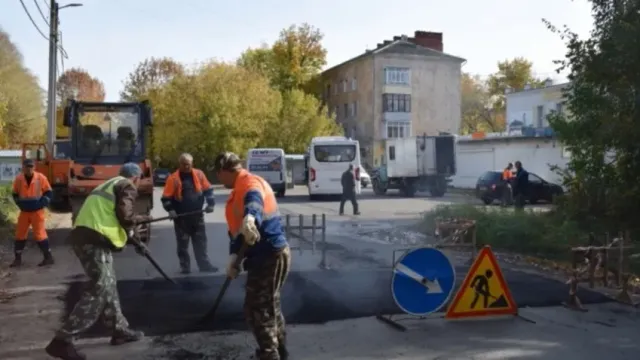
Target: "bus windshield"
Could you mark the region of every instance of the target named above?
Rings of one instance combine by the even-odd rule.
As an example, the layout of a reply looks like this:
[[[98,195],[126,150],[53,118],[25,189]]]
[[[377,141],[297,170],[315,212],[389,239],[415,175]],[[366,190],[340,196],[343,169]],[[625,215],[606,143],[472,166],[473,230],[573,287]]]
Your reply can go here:
[[[335,145],[314,145],[313,149],[314,153],[315,160],[319,162],[350,162],[354,160],[356,156],[357,149],[355,144],[337,144]]]
[[[136,112],[126,112],[117,111],[113,112],[84,112],[79,114],[77,124],[77,130],[76,153],[79,158],[90,157],[115,156],[139,156],[142,150],[140,140],[140,125],[139,114]]]

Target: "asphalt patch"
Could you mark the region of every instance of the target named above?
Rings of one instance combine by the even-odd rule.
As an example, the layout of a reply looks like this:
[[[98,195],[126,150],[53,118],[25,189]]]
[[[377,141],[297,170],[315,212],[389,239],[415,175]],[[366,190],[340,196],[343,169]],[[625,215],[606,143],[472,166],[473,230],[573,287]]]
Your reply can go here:
[[[137,280],[124,280],[119,282],[118,286],[123,312],[132,327],[144,331],[149,335],[165,335],[197,331],[246,330],[242,308],[244,297],[244,280],[242,276],[232,283],[224,297],[214,321],[203,329],[195,326],[198,321],[211,307],[224,281],[223,275],[181,277],[178,287],[161,279]],[[391,271],[387,269],[349,271],[319,270],[291,273],[282,291],[282,306],[288,324],[317,324],[337,320],[372,316],[380,314],[397,314],[401,312],[394,303],[390,290]],[[556,306],[567,300],[568,286],[562,282],[519,271],[506,271],[505,276],[515,301],[521,307]],[[65,297],[65,317],[78,300],[83,287],[82,282],[71,282]],[[578,295],[584,304],[604,303],[612,300],[604,295],[587,289],[579,289]],[[105,336],[110,333],[99,323],[84,336]],[[468,268],[456,268],[457,274],[465,274]],[[460,286],[461,276],[455,289]]]

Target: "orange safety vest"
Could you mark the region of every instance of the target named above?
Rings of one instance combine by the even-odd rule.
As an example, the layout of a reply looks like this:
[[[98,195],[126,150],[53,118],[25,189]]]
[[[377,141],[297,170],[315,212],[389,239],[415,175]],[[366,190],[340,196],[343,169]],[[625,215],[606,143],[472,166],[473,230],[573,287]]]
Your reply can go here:
[[[239,234],[245,214],[245,204],[244,199],[248,191],[260,191],[264,205],[263,208],[262,220],[265,221],[280,216],[275,195],[270,185],[262,178],[256,175],[250,173],[246,170],[241,170],[237,177],[232,191],[227,201],[225,209],[225,216],[227,223],[229,232],[234,240]]]
[[[504,180],[508,180],[512,178],[513,177],[513,173],[510,170],[506,169],[504,171],[503,169],[502,178]]]
[[[182,185],[180,177],[180,171],[178,170],[170,175],[167,179],[164,189],[162,197],[165,198],[172,198],[178,201],[182,201]],[[194,183],[194,187],[197,194],[199,195],[205,190],[212,188],[212,186],[202,171],[197,169],[192,169],[192,175]]]
[[[15,179],[13,185],[13,192],[19,195],[18,196],[19,200],[32,200],[36,201],[40,199],[45,192],[52,191],[51,185],[46,177],[42,173],[34,172],[33,177],[28,185],[24,173],[20,173]]]

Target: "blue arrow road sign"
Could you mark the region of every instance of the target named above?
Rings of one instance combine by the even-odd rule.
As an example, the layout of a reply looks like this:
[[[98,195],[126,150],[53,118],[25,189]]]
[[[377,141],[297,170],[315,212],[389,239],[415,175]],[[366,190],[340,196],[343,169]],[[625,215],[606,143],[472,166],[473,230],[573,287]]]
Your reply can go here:
[[[393,297],[399,308],[409,315],[422,316],[438,311],[448,300],[452,293],[455,282],[455,270],[447,256],[440,251],[434,248],[425,247],[412,250],[403,255],[395,265],[391,283]]]

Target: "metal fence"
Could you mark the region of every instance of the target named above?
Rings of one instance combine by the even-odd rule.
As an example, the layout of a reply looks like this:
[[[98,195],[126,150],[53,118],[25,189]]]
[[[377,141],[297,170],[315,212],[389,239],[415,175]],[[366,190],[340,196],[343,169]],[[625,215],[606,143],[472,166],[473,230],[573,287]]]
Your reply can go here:
[[[320,241],[322,256],[320,267],[326,267],[326,251],[327,247],[326,236],[326,215],[321,213],[320,217],[316,214],[306,216],[301,214],[296,215],[290,214],[286,214],[284,220],[285,231],[288,238],[297,240],[298,245],[292,245],[291,248],[298,251],[302,254],[303,250],[308,249],[307,244],[313,254],[317,253],[318,241]]]

